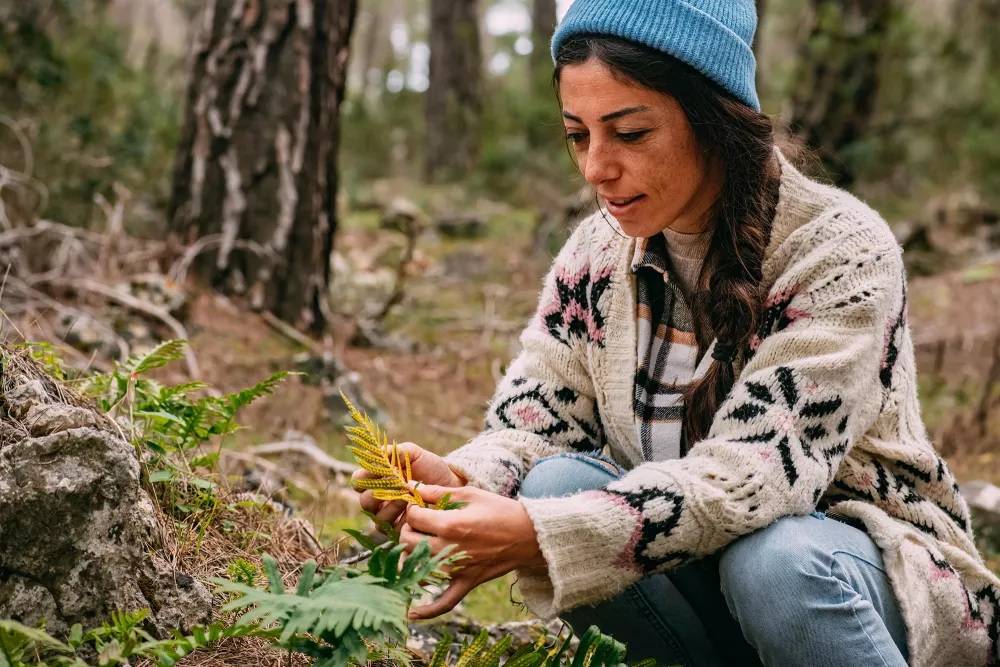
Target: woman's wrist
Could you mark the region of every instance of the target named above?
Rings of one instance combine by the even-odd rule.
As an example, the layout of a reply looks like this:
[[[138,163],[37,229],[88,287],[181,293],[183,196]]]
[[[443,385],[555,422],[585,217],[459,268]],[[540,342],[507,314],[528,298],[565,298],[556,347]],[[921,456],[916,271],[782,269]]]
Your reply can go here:
[[[524,521],[522,557],[520,567],[529,570],[547,569],[548,566],[543,554],[538,540],[538,536],[527,510],[522,504],[518,503],[521,509]]]

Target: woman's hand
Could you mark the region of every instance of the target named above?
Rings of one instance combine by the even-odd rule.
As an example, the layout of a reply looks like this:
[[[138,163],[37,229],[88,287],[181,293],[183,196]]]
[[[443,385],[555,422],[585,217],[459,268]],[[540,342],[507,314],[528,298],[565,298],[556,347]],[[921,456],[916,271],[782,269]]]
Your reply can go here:
[[[401,456],[406,452],[409,456],[413,479],[425,484],[446,487],[463,487],[466,481],[452,471],[443,458],[412,443],[403,443],[398,445]],[[394,525],[407,506],[403,500],[389,502],[376,499],[372,490],[364,490],[359,498],[362,509],[375,515],[380,520]],[[372,474],[360,468],[352,474],[352,484],[360,479],[373,478]],[[363,491],[355,487],[355,491]]]
[[[451,501],[469,503],[461,509],[444,511],[409,506],[399,540],[410,552],[424,539],[428,538],[434,555],[450,544],[456,545],[456,551],[464,551],[469,558],[458,562],[461,568],[454,572],[449,586],[441,597],[431,604],[411,610],[410,619],[432,618],[452,610],[474,587],[518,569],[543,568],[547,566],[538,544],[536,531],[526,509],[520,502],[473,487],[453,488],[420,485],[418,490],[428,504],[436,502],[447,493],[451,493]]]

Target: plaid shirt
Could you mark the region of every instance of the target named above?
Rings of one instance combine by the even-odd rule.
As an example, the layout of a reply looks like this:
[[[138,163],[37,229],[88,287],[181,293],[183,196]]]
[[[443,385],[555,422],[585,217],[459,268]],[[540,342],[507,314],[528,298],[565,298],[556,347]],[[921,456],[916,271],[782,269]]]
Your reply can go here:
[[[695,333],[693,314],[676,280],[672,280],[670,263],[665,236],[659,234],[638,241],[632,263],[632,272],[637,276],[636,311],[638,335],[637,350],[638,368],[635,376],[634,397],[634,412],[644,460],[657,461],[682,457],[686,452],[682,426],[684,415],[684,391],[703,370],[699,366],[699,351]]]

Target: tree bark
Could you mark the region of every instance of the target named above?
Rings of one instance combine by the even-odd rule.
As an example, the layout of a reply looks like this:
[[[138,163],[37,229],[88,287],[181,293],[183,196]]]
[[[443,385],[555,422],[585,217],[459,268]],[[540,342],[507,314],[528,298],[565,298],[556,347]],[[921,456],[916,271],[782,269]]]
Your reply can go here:
[[[536,80],[536,86],[544,81],[545,87],[550,83],[552,66],[550,46],[557,22],[557,5],[556,0],[534,0],[532,11],[532,35],[533,49],[531,59],[532,72]]]
[[[757,29],[753,46],[753,49],[759,61],[761,50],[761,46],[762,29],[765,16],[767,3],[766,0],[755,0],[757,16]]]
[[[809,147],[817,152],[835,183],[842,187],[849,187],[856,181],[855,168],[849,152],[866,138],[874,112],[880,86],[881,49],[885,43],[894,13],[891,0],[811,0],[811,26],[808,39],[803,47],[790,101],[792,112],[789,117],[793,131],[801,137]]]
[[[482,106],[481,95],[481,78],[482,60],[478,21],[478,4],[476,0],[430,0],[430,81],[427,96],[427,150],[425,172],[428,180],[441,180],[465,173],[474,166],[479,150]]]
[[[324,327],[330,271],[330,255],[337,223],[336,204],[338,181],[339,107],[343,102],[349,41],[357,10],[357,0],[205,0],[193,52],[184,126],[175,165],[172,195],[168,211],[172,234],[187,244],[208,235],[222,235],[218,250],[201,257],[194,270],[226,292],[248,295],[252,308],[271,312],[288,323],[317,332]]]

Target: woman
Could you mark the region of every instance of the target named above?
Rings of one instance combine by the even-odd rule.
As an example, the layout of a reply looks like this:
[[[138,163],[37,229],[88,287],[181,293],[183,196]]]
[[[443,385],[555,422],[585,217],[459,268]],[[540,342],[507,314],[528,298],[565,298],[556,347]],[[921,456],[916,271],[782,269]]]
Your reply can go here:
[[[652,656],[664,664],[780,666],[963,666],[997,664],[999,580],[986,569],[972,542],[968,510],[945,463],[935,453],[920,421],[901,252],[890,230],[877,214],[849,194],[805,179],[775,148],[770,120],[758,112],[751,45],[757,21],[753,0],[576,0],[552,40],[565,128],[583,174],[602,198],[602,212],[579,224],[545,281],[538,311],[522,337],[523,350],[509,368],[490,405],[484,433],[444,459],[408,444],[423,497],[433,502],[447,491],[468,506],[447,512],[383,505],[365,493],[361,505],[402,524],[402,541],[412,546],[429,535],[435,551],[452,542],[471,556],[441,598],[411,615],[426,619],[448,611],[476,585],[516,569],[527,606],[541,616],[561,615],[578,628],[594,623],[628,644],[630,659]]]

